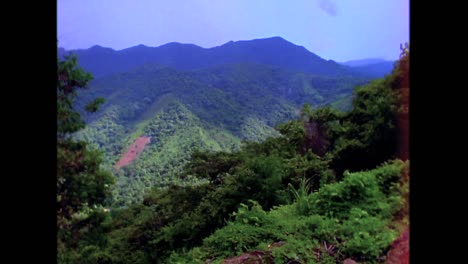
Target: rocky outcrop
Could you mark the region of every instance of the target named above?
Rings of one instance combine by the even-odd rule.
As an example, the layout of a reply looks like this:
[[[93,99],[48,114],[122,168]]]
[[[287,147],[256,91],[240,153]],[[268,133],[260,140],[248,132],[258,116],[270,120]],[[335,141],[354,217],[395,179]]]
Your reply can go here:
[[[398,239],[393,242],[390,249],[387,254],[386,262],[384,263],[389,264],[409,264],[409,228],[405,228],[407,229],[402,233]]]

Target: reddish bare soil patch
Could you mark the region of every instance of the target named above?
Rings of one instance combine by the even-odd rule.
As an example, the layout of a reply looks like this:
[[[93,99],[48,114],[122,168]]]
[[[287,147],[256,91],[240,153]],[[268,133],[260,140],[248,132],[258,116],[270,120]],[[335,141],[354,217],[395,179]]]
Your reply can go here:
[[[386,262],[384,263],[389,264],[408,264],[409,262],[409,228],[405,228],[407,229],[402,233],[398,239],[394,241],[387,255]]]
[[[122,157],[115,165],[114,167],[117,169],[121,168],[121,167],[129,165],[143,150],[145,147],[150,141],[150,137],[140,137],[136,139],[136,140],[128,149],[127,151]]]

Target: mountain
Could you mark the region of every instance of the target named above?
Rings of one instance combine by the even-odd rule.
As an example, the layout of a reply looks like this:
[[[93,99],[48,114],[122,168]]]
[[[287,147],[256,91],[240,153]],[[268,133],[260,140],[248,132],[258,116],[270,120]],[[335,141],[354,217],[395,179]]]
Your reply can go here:
[[[330,60],[325,60],[301,46],[296,45],[279,37],[241,41],[231,41],[220,46],[211,48],[204,48],[191,44],[184,44],[173,42],[157,47],[151,47],[140,45],[117,51],[113,49],[99,46],[94,46],[88,49],[82,49],[66,51],[62,49],[59,50],[59,57],[71,51],[77,55],[81,66],[85,69],[92,72],[95,77],[101,77],[112,73],[125,72],[143,64],[150,63],[163,65],[180,70],[192,70],[226,64],[246,63],[265,64],[276,66],[295,71],[307,73],[329,75],[353,75],[349,68]]]
[[[271,136],[277,136],[276,125],[298,117],[301,108],[306,102],[315,107],[327,105],[343,110],[350,109],[353,88],[367,83],[370,79],[367,75],[332,61],[325,60],[305,49],[278,37],[232,42],[216,47],[207,49],[191,44],[170,43],[157,47],[149,47],[141,45],[118,51],[97,45],[85,50],[75,50],[80,66],[91,72],[95,78],[90,84],[90,88],[79,93],[76,103],[78,109],[85,109],[85,103],[102,96],[106,101],[96,114],[89,115],[81,111],[87,122],[87,128],[75,135],[86,140],[105,153],[104,165],[113,171],[118,180],[114,195],[114,206],[125,206],[140,200],[145,192],[152,186],[160,187],[176,182],[180,184],[196,184],[196,180],[188,178],[181,182],[178,176],[194,151],[231,151],[239,149],[243,141],[262,141]],[[129,160],[124,167],[116,166],[119,160]],[[59,48],[58,55],[63,57],[68,51]],[[148,142],[142,145],[137,142]]]
[[[297,117],[300,109],[305,102],[315,107],[335,103],[345,109],[349,104],[353,88],[366,83],[369,79],[346,76],[332,76],[312,74],[289,70],[271,65],[246,63],[236,64],[227,64],[192,70],[178,70],[161,65],[148,63],[123,73],[117,73],[98,78],[91,82],[91,89],[80,92],[77,102],[77,109],[83,109],[86,102],[100,96],[107,99],[97,114],[87,115],[83,112],[88,124],[87,128],[78,134],[106,153],[106,166],[111,169],[139,137],[150,137],[150,143],[133,163],[113,172],[119,180],[116,197],[116,204],[124,205],[132,201],[138,201],[149,186],[164,186],[178,179],[174,178],[190,158],[190,153],[196,150],[226,151],[235,150],[240,147],[242,140],[261,141],[270,136],[279,135],[274,128],[277,124]]]
[[[379,58],[369,58],[365,59],[351,60],[345,62],[339,63],[350,67],[356,67],[363,66],[380,63],[385,62],[386,62],[386,60]]]
[[[395,62],[391,61],[387,61],[383,62],[372,64],[354,67],[352,69],[355,73],[362,74],[368,76],[372,78],[382,78],[386,75],[391,74],[392,71],[394,67]]]
[[[363,76],[367,76],[371,78],[381,78],[388,74],[393,70],[395,61],[387,61],[382,59],[376,58],[368,58],[370,59],[353,60],[341,63],[340,64],[347,66],[352,67],[352,71],[356,74],[362,74]]]
[[[224,119],[222,111],[231,111],[225,114],[241,116],[254,113],[267,120],[266,112],[275,105],[289,104],[295,108],[305,103],[310,103],[315,106],[330,104],[351,94],[354,86],[366,83],[368,79],[343,76],[325,76],[291,71],[268,65],[243,63],[245,64],[230,64],[189,71],[181,71],[159,65],[147,64],[124,73],[115,74],[96,79],[92,84],[92,90],[82,92],[78,103],[91,100],[98,96],[107,98],[107,102],[103,107],[102,113],[108,107],[117,105],[127,108],[132,104],[139,104],[138,111],[127,116],[129,121],[143,113],[144,109],[160,97],[166,94],[173,94],[178,100],[188,104],[192,111],[212,122]],[[230,129],[235,130],[239,124],[234,122],[234,116]],[[269,125],[274,124],[277,120],[268,120]]]

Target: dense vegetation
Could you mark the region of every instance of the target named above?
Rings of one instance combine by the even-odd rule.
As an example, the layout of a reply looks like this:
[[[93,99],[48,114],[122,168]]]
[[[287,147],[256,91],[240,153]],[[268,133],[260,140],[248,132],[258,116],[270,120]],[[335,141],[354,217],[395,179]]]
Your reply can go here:
[[[163,187],[173,183],[182,184],[193,184],[198,182],[199,180],[192,178],[181,181],[178,176],[189,159],[192,152],[200,149],[213,151],[230,150],[236,149],[240,144],[239,139],[224,131],[211,126],[205,125],[181,104],[174,102],[169,104],[165,110],[159,113],[153,118],[139,131],[134,132],[130,137],[136,137],[142,135],[151,137],[151,143],[147,146],[145,150],[133,163],[118,170],[114,171],[118,181],[114,194],[114,198],[112,202],[112,206],[123,206],[131,204],[135,202],[140,202],[145,192],[152,186],[158,186]],[[135,139],[130,138],[129,143]]]
[[[106,216],[102,209],[102,204],[110,194],[110,185],[114,183],[114,179],[111,174],[100,167],[102,157],[100,152],[89,147],[86,141],[78,141],[72,138],[71,134],[86,126],[80,115],[73,107],[77,89],[86,88],[92,76],[78,67],[76,57],[71,57],[64,61],[58,61],[57,102],[57,210],[57,252],[58,263],[68,263],[75,260],[74,252],[69,249],[78,247],[83,243],[91,242],[98,243],[103,240],[100,231],[102,221]],[[96,112],[103,99],[99,98],[86,104],[86,110],[90,112]]]
[[[346,173],[342,181],[325,185],[316,192],[309,193],[308,182],[304,180],[297,190],[292,188],[294,200],[292,204],[279,206],[269,211],[253,199],[240,204],[238,210],[232,214],[234,220],[204,239],[201,245],[186,252],[173,252],[169,259],[173,263],[203,263],[210,258],[214,264],[228,257],[239,255],[246,251],[259,250],[271,250],[267,256],[277,263],[287,263],[294,260],[304,263],[332,263],[351,257],[360,262],[375,263],[398,235],[399,227],[392,223],[393,216],[403,208],[404,201],[403,196],[408,190],[406,185],[398,181],[408,167],[401,160],[397,160],[370,171],[355,173]],[[270,247],[276,243],[279,247]]]
[[[236,64],[183,72],[155,65],[146,65],[125,73],[112,75],[98,79],[92,85],[92,89],[81,92],[76,104],[78,109],[83,109],[86,101],[92,100],[97,97],[103,97],[107,99],[100,112],[95,115],[87,115],[83,112],[88,122],[89,126],[77,134],[78,138],[86,140],[106,153],[105,164],[109,170],[127,150],[128,146],[139,136],[152,136],[150,144],[138,158],[135,164],[113,172],[118,179],[113,203],[125,206],[141,200],[146,186],[156,185],[161,186],[178,181],[176,176],[193,150],[208,151],[223,150],[228,151],[240,149],[241,141],[261,141],[270,136],[279,136],[273,126],[297,117],[300,106],[307,102],[315,106],[330,104],[336,102],[337,107],[343,99],[342,109],[349,108],[353,85],[365,84],[367,80],[353,77],[312,75],[289,71],[268,65]]]
[[[150,118],[137,131],[157,137],[167,137],[182,145],[186,144],[187,156],[179,157],[182,165],[176,171],[178,182],[161,183],[147,179],[140,172],[139,162],[150,161],[151,157],[136,162],[128,173],[133,173],[137,184],[154,185],[142,201],[125,208],[110,208],[110,213],[98,207],[109,194],[99,187],[105,182],[101,178],[87,180],[88,185],[74,185],[83,196],[61,203],[72,208],[75,213],[69,226],[59,228],[65,235],[60,236],[59,263],[202,263],[208,262],[219,263],[224,259],[255,250],[261,252],[270,263],[336,263],[349,257],[362,263],[381,263],[390,245],[404,226],[408,226],[408,167],[407,150],[399,145],[407,132],[405,121],[408,116],[407,99],[408,95],[409,51],[405,48],[391,75],[355,89],[351,110],[343,112],[329,106],[313,109],[307,103],[303,106],[299,117],[276,126],[279,135],[270,137],[261,142],[247,142],[236,149],[235,138],[214,126],[197,126],[197,116],[177,100],[170,102],[165,110]],[[99,158],[83,155],[78,162],[93,162],[80,167],[83,171],[59,172],[78,180],[109,175],[96,168],[100,162]],[[206,132],[225,138],[208,146],[212,151],[195,151],[199,146],[192,148],[187,137],[203,138]],[[155,157],[160,161],[166,154],[172,161],[174,145],[159,145],[163,141],[155,140],[152,146],[162,154]],[[101,101],[97,100],[86,108],[93,110]],[[75,118],[77,126],[68,132],[74,132],[83,125]],[[218,151],[226,147],[232,151]]]

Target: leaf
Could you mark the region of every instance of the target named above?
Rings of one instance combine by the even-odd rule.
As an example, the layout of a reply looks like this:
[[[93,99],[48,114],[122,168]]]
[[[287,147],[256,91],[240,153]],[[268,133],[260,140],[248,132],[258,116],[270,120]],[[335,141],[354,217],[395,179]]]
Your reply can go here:
[[[99,106],[105,102],[105,99],[100,97],[101,98],[96,98],[96,99],[90,102],[86,105],[85,110],[88,112],[94,113],[95,112],[99,109]]]

